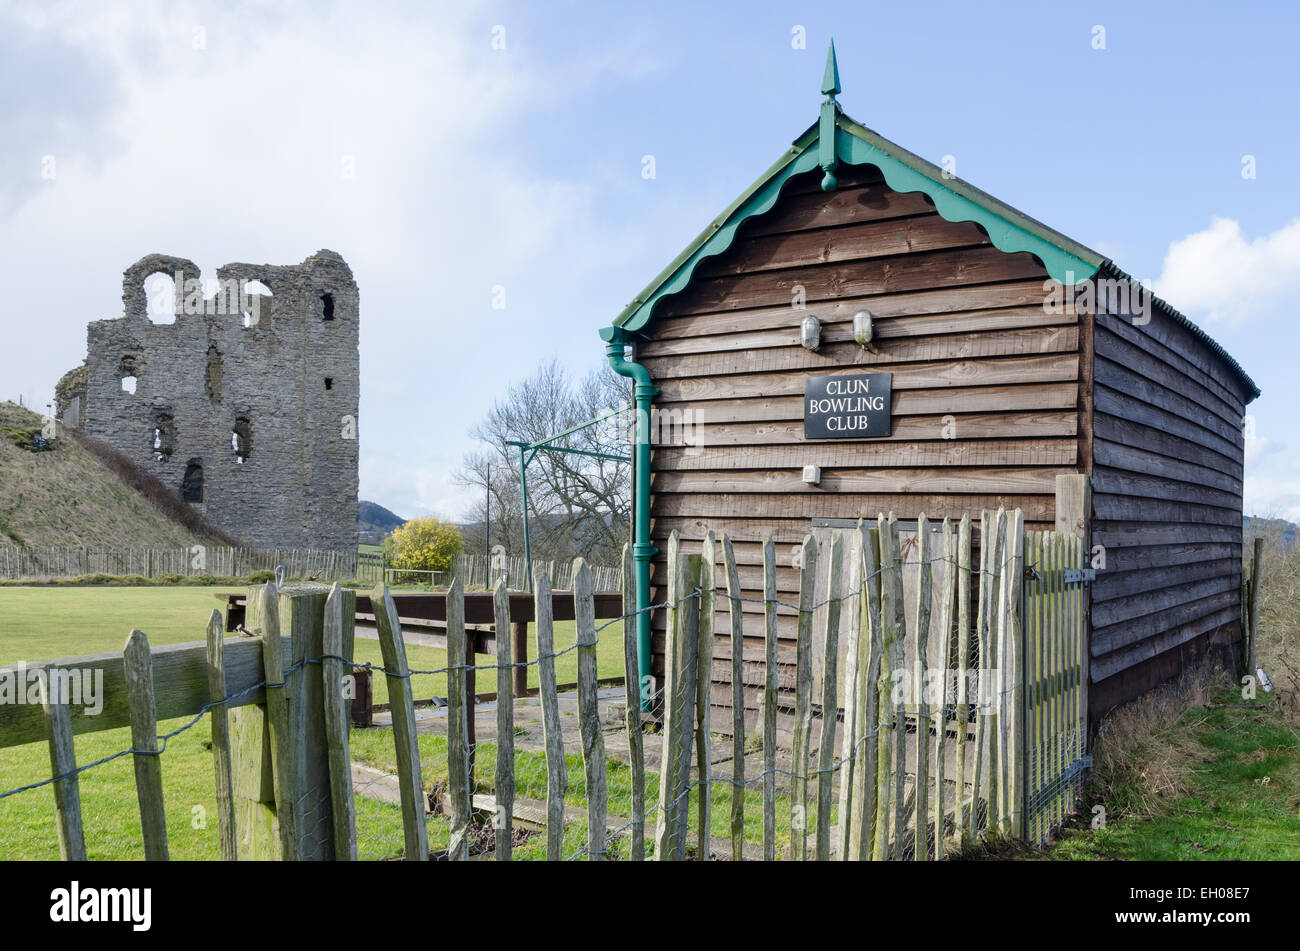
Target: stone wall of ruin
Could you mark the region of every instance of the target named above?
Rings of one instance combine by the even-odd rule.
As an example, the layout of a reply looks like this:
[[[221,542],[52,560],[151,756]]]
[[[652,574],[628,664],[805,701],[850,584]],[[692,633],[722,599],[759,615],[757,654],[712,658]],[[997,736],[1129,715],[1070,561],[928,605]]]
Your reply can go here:
[[[199,268],[190,260],[162,255],[148,255],[123,273],[124,317],[93,322],[88,325],[86,366],[70,372],[59,385],[57,412],[69,423],[113,446],[182,494],[196,495],[194,474],[201,468],[203,498],[191,500],[211,522],[255,546],[355,550],[358,497],[359,293],[347,263],[333,251],[320,251],[297,266],[231,264],[217,270],[217,293],[199,291]],[[161,323],[146,299],[145,279],[158,271],[177,280],[174,323]],[[267,287],[271,297],[229,293],[253,280]],[[123,379],[134,376],[134,393],[124,390]]]

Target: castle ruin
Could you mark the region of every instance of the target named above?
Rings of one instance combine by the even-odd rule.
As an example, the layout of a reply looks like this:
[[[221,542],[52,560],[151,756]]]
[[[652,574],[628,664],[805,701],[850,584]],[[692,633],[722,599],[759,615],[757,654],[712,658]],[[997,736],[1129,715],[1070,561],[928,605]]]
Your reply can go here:
[[[296,266],[230,264],[218,269],[216,281],[205,287],[193,261],[160,254],[146,256],[126,270],[123,277],[124,317],[89,323],[86,362],[64,376],[56,389],[56,412],[65,424],[110,445],[168,485],[218,527],[260,548],[307,548],[355,552],[358,505],[359,297],[350,268],[339,254],[323,249]],[[175,284],[175,293],[151,308],[145,286],[158,273]],[[175,321],[154,322],[160,309]]]

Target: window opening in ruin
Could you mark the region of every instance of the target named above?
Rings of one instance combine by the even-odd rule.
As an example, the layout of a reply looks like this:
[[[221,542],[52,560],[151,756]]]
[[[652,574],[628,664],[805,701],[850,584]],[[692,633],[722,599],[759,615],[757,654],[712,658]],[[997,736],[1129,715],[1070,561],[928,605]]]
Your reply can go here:
[[[154,272],[144,278],[143,285],[146,301],[146,313],[150,321],[155,324],[174,324],[176,319],[177,303],[176,296],[177,290],[174,277],[163,272]]]
[[[219,401],[221,397],[222,380],[224,368],[224,363],[222,355],[215,344],[210,344],[207,353],[207,362],[205,374],[205,385],[207,395],[210,401],[215,402]]]
[[[172,415],[160,412],[155,418],[155,423],[152,436],[152,444],[155,460],[163,462],[168,460],[174,448],[174,419]]]
[[[233,426],[231,436],[231,442],[237,464],[243,464],[251,452],[251,423],[246,417],[239,417]]]
[[[333,379],[330,377],[325,377],[324,380],[324,385],[326,390],[332,390],[333,384]]]
[[[332,293],[326,293],[321,296],[322,306],[323,320],[328,321],[334,320],[334,301]]]
[[[121,382],[121,390],[126,393],[135,394],[137,386],[137,374],[134,357],[128,354],[123,356],[120,362],[119,371]]]
[[[186,468],[181,487],[181,496],[184,501],[192,503],[202,503],[204,499],[203,470],[200,459],[191,459]]]
[[[271,308],[270,299],[273,295],[269,287],[259,280],[250,280],[244,286],[244,293],[242,303],[242,324],[245,329],[256,327],[270,328],[271,324]]]

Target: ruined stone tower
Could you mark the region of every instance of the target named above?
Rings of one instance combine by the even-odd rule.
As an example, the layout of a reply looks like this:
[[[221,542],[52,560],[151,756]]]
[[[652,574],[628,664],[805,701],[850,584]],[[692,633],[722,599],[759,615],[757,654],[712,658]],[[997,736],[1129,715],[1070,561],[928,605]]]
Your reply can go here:
[[[230,264],[218,270],[215,286],[204,287],[194,262],[165,255],[147,255],[123,273],[124,317],[89,323],[86,364],[65,375],[56,389],[57,412],[65,423],[109,444],[174,489],[217,526],[255,546],[355,551],[358,499],[359,308],[357,287],[347,263],[336,252],[321,250],[297,266]],[[168,301],[147,300],[145,282],[158,272],[175,282],[174,322],[157,322]]]

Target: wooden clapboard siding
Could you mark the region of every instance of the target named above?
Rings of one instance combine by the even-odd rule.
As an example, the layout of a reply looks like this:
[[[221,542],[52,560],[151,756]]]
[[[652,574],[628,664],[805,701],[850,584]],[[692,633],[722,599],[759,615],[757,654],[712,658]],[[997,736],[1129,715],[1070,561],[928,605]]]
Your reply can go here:
[[[805,444],[743,447],[722,446],[676,447],[655,450],[652,454],[652,468],[657,471],[793,468],[811,464],[827,467],[842,465],[881,467],[930,468],[942,466],[973,466],[1012,467],[1037,465],[1074,467],[1078,457],[1077,444],[1073,438],[1022,439],[1010,430],[1003,439],[961,438],[898,442],[888,439],[865,443],[842,440],[839,445],[823,442]]]
[[[904,390],[977,385],[1009,385],[1055,381],[1076,381],[1078,377],[1078,354],[1063,353],[980,360],[965,360],[899,364],[883,367],[893,374],[893,390]],[[802,366],[804,357],[792,353],[791,358],[797,368],[794,372],[743,372],[743,357],[732,361],[737,368],[690,378],[656,378],[665,404],[693,399],[734,399],[739,397],[802,395],[809,369]],[[864,372],[879,367],[845,366],[845,372]],[[875,345],[882,349],[890,345],[886,340]]]
[[[799,472],[792,470],[660,471],[653,476],[652,485],[654,493],[786,493],[816,495],[832,493],[938,493],[949,494],[975,492],[1017,494],[1022,493],[1050,494],[1054,491],[1056,475],[1070,471],[1058,468],[998,468],[953,467],[934,469],[839,469],[824,474],[818,486],[802,482]]]
[[[676,325],[682,336],[659,338],[643,347],[643,355],[646,359],[733,350],[742,347],[757,349],[785,347],[799,344],[798,328],[790,326],[789,306],[776,308],[759,308],[740,317],[733,314],[716,314],[665,323]],[[1074,311],[1046,313],[1039,303],[1025,306],[908,316],[895,316],[879,327],[880,339],[924,338],[945,333],[973,334],[981,332],[1077,326],[1078,318]],[[868,298],[858,300],[840,301],[826,307],[820,315],[823,344],[847,344],[853,342],[851,315],[866,305]]]
[[[893,394],[892,411],[895,417],[942,414],[970,414],[993,411],[1069,410],[1074,407],[1077,397],[1077,387],[1073,380],[1059,383],[1025,384],[1006,386],[952,386],[940,388],[897,391]],[[689,399],[673,402],[660,398],[656,405],[672,420],[679,418],[673,413],[680,413],[682,421],[707,425],[751,421],[767,422],[784,421],[801,421],[803,416],[803,400],[801,395],[763,396],[728,399]],[[688,409],[693,413],[690,417],[683,416]]]
[[[790,303],[799,288],[803,288],[808,304],[848,295],[874,295],[1014,280],[1046,276],[1042,266],[1028,253],[1007,254],[991,245],[803,266],[771,271],[699,279],[686,291],[663,300],[659,315],[672,316],[707,310],[712,311]],[[746,244],[742,239],[729,253],[743,252]]]
[[[652,515],[721,517],[730,514],[740,507],[755,516],[790,517],[806,519],[821,517],[857,518],[865,514],[891,510],[930,515],[935,518],[956,517],[973,510],[1002,507],[1023,509],[1027,519],[1042,523],[1054,516],[1053,498],[1047,496],[1015,495],[988,496],[947,494],[941,495],[901,493],[888,494],[830,493],[819,495],[751,494],[738,499],[734,493],[674,493],[656,492],[652,502]],[[827,512],[848,513],[831,515]]]
[[[1106,564],[1092,587],[1091,679],[1090,714],[1094,721],[1118,703],[1129,700],[1171,676],[1211,646],[1229,643],[1240,637],[1243,446],[1242,416],[1249,395],[1244,385],[1220,357],[1185,328],[1157,312],[1144,324],[1103,312],[1091,326],[1094,372],[1092,428],[1093,544],[1106,547]]]
[[[902,519],[953,517],[1001,506],[1023,508],[1028,528],[1052,528],[1056,475],[1079,471],[1080,317],[1072,307],[1044,308],[1046,273],[1031,255],[998,252],[978,225],[943,221],[923,195],[892,193],[870,167],[850,170],[834,194],[819,191],[820,172],[793,180],[772,211],[745,224],[728,252],[702,262],[685,291],[662,300],[634,351],[661,390],[655,400],[660,438],[652,455],[652,538],[662,553],[675,530],[685,551],[699,551],[705,532],[728,533],[734,542],[746,635],[743,648],[747,706],[758,703],[763,676],[762,536],[770,532],[776,544],[781,705],[792,705],[799,574],[792,551],[812,529],[813,518],[855,519],[892,511]],[[803,384],[809,374],[891,372],[893,432],[882,439],[804,441]],[[715,644],[713,703],[730,705],[730,637]],[[874,341],[866,349],[852,340],[852,315],[865,307],[876,316]],[[799,346],[799,322],[809,311],[822,321],[822,345],[813,353]],[[662,676],[665,611],[653,613],[655,676]],[[653,601],[665,599],[667,567],[663,554],[652,565]],[[718,596],[715,630],[729,631],[728,600]],[[822,483],[808,486],[800,476],[803,465],[822,466]],[[807,311],[791,308],[792,295],[801,288]]]

